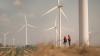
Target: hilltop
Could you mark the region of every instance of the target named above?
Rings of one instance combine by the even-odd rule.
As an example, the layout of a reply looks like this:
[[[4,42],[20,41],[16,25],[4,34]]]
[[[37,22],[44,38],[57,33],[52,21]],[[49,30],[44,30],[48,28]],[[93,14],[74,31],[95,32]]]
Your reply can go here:
[[[26,47],[14,48],[4,49],[0,49],[0,56],[100,56],[100,48],[98,47],[81,47],[74,45],[73,45],[69,47],[57,47],[51,44],[38,44],[40,45]]]

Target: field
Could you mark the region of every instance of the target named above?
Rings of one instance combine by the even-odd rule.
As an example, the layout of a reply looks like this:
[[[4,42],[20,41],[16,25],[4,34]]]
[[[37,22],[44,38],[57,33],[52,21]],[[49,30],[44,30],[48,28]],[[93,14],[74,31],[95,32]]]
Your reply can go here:
[[[20,47],[14,48],[16,47],[8,48],[0,48],[0,56],[100,56],[100,48],[98,47],[79,47],[75,45],[73,45],[69,47],[57,47],[51,44],[39,44],[35,46]]]

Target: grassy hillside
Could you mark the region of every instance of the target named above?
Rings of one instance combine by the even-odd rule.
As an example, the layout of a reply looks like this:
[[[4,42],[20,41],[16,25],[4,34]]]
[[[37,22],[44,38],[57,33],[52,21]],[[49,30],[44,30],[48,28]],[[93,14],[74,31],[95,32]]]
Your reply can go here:
[[[100,48],[98,47],[79,47],[74,45],[69,47],[64,47],[58,48],[60,47],[56,47],[50,44],[40,44],[36,46],[19,47],[15,48],[0,48],[0,56],[100,56]]]

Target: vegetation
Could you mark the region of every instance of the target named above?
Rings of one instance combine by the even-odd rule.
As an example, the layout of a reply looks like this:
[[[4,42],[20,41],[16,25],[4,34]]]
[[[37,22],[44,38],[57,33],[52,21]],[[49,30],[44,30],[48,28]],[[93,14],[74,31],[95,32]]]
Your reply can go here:
[[[40,44],[36,46],[33,46],[29,45],[24,47],[20,47],[14,48],[16,47],[8,48],[0,48],[0,56],[100,56],[100,48],[96,47],[80,47],[73,45],[69,47],[60,47],[62,48],[58,47],[57,47],[51,44]]]

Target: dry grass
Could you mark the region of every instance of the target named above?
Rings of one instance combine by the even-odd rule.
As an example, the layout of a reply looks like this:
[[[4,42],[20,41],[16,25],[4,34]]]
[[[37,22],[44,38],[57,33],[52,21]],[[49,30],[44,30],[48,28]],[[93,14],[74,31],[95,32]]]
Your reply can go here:
[[[74,45],[69,47],[63,47],[59,48],[61,47],[56,47],[51,44],[40,44],[34,47],[29,47],[21,48],[17,48],[3,49],[5,50],[1,49],[0,50],[0,56],[100,56],[100,48],[94,47],[79,47]]]

